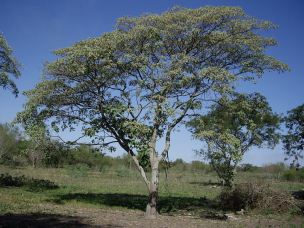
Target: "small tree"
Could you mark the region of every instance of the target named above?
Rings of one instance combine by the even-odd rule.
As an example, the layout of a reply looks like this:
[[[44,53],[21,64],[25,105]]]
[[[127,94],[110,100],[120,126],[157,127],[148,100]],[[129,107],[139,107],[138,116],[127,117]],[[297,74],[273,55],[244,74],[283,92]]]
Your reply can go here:
[[[270,22],[257,20],[246,15],[242,9],[234,7],[204,7],[196,9],[174,9],[159,15],[152,14],[135,18],[119,18],[115,31],[105,34],[100,37],[79,42],[71,47],[56,51],[57,60],[47,65],[45,79],[32,90],[26,93],[29,99],[24,112],[19,114],[18,119],[25,124],[36,118],[43,121],[50,120],[54,130],[67,129],[73,130],[75,126],[81,126],[82,134],[79,138],[90,137],[92,144],[110,148],[111,143],[116,143],[131,156],[147,187],[149,196],[146,212],[146,217],[155,217],[157,213],[159,162],[166,159],[170,148],[172,131],[180,124],[189,119],[195,110],[201,110],[205,100],[216,100],[223,95],[233,91],[233,82],[239,79],[250,79],[262,75],[264,71],[273,70],[281,72],[287,69],[286,65],[265,54],[265,49],[276,44],[274,39],[261,36],[259,31],[275,28]],[[140,151],[148,151],[152,178],[148,178],[136,155]],[[156,150],[156,144],[162,137],[165,142],[161,151]]]
[[[226,186],[231,186],[232,182],[237,166],[250,147],[255,146],[261,146],[266,143],[270,147],[274,147],[279,140],[279,134],[275,131],[278,129],[280,120],[279,116],[273,113],[265,98],[257,93],[248,95],[238,94],[232,100],[224,98],[211,107],[211,111],[206,115],[196,118],[189,123],[195,137],[206,143],[206,147],[199,152],[205,159],[209,160],[214,170]]]
[[[19,156],[19,143],[21,140],[21,135],[17,128],[13,127],[12,125],[6,124],[0,124],[0,163],[11,164],[15,163],[16,158]]]
[[[11,90],[17,97],[18,93],[18,90],[15,83],[11,80],[10,76],[14,76],[16,78],[20,77],[19,64],[16,60],[12,55],[12,50],[9,46],[4,37],[1,33],[0,35],[0,87],[7,88]]]
[[[304,104],[303,104],[289,111],[288,110],[287,116],[283,119],[285,123],[285,125],[288,130],[287,134],[283,136],[283,147],[288,158],[293,158],[291,165],[297,167],[301,166],[300,165],[299,160],[303,159],[304,143]]]
[[[28,145],[25,151],[25,155],[26,155],[29,161],[34,168],[40,165],[42,165],[43,161],[46,157],[46,151],[47,149],[50,145],[50,141],[46,135],[46,131],[44,125],[40,125],[36,124],[38,125],[32,125],[31,127],[27,126],[26,127],[26,133],[29,138],[28,141]]]

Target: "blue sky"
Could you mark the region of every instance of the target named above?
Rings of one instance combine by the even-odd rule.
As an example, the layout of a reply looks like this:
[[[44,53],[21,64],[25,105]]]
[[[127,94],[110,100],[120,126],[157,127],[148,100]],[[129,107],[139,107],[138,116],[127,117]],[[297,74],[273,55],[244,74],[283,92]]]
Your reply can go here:
[[[1,0],[0,5],[1,10],[0,19],[0,32],[3,33],[9,43],[14,50],[14,54],[22,64],[22,77],[15,82],[21,92],[33,88],[36,83],[40,81],[44,62],[53,60],[52,51],[61,48],[69,46],[80,40],[97,36],[113,29],[116,19],[123,16],[138,16],[145,13],[159,13],[167,10],[176,5],[193,8],[209,5],[220,5],[241,6],[250,15],[263,19],[269,20],[277,24],[279,28],[266,34],[276,38],[279,43],[278,47],[271,48],[268,52],[290,66],[291,72],[282,74],[272,73],[266,73],[263,78],[255,84],[240,85],[239,90],[246,92],[257,91],[266,96],[274,111],[278,113],[283,113],[292,108],[304,103],[304,60],[303,56],[304,50],[304,13],[304,1],[300,0],[270,0],[266,1],[258,0],[223,1],[217,0],[210,1],[198,0],[172,1],[161,0],[155,1],[141,0],[113,0],[109,1],[87,0],[28,0],[24,1],[10,0]],[[197,159],[192,149],[199,148],[200,142],[190,140],[192,136],[182,128],[174,134],[170,158],[174,159],[180,157],[187,161]],[[17,99],[9,92],[0,89],[0,123],[9,122],[13,120],[17,112],[22,110],[23,104],[27,101],[22,94]],[[259,165],[283,160],[284,156],[280,145],[273,150],[252,148],[245,157],[243,161]]]

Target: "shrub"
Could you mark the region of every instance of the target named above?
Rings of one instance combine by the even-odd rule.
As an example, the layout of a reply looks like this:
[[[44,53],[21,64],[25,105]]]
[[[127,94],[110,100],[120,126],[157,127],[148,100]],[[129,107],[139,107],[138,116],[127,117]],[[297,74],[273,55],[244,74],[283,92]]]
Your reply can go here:
[[[80,164],[72,165],[65,166],[65,169],[67,173],[68,176],[69,174],[69,176],[77,178],[78,177],[84,177],[88,176],[88,172],[90,169],[90,168],[87,164],[83,164],[79,163]]]
[[[191,170],[194,171],[202,171],[206,173],[208,173],[212,171],[212,169],[210,165],[202,162],[200,161],[192,161],[191,166]]]
[[[1,164],[12,165],[16,165],[16,159],[18,156],[20,151],[19,150],[19,142],[21,141],[21,137],[20,133],[18,129],[9,124],[0,124],[0,162]]]
[[[283,173],[282,178],[283,180],[292,181],[299,181],[303,182],[304,180],[304,169],[302,168],[303,169],[298,169],[298,170],[294,168],[290,168],[292,169],[287,170]]]
[[[258,167],[248,163],[244,163],[246,164],[241,164],[237,169],[238,171],[247,172],[254,172],[258,170],[260,168]]]
[[[87,146],[79,146],[71,151],[70,153],[71,157],[67,163],[74,166],[79,166],[83,165],[90,168],[97,170],[102,171],[109,168],[110,167],[114,166],[116,161],[121,164],[123,163],[123,160],[119,158],[113,159],[112,157],[106,156],[102,153],[91,147]]]
[[[6,173],[0,175],[0,186],[13,187],[25,187],[29,190],[34,191],[38,191],[50,189],[54,189],[58,188],[58,184],[57,186],[55,183],[48,180],[38,179],[30,178],[23,176],[25,175],[20,176],[16,176],[14,177]]]
[[[181,159],[179,158],[177,159],[173,162],[171,164],[171,168],[175,170],[184,171],[188,170],[187,169],[188,164],[184,161]]]
[[[284,172],[287,168],[285,164],[281,162],[280,163],[270,164],[263,166],[262,168],[264,172],[278,174]]]
[[[219,196],[220,204],[223,209],[228,210],[238,211],[242,209],[249,210],[255,209],[264,212],[276,212],[280,213],[287,212],[299,212],[300,210],[296,205],[294,198],[290,194],[283,192],[279,192],[272,189],[268,185],[255,182],[257,183],[246,183],[235,185],[235,187],[231,189],[226,188],[221,192]]]

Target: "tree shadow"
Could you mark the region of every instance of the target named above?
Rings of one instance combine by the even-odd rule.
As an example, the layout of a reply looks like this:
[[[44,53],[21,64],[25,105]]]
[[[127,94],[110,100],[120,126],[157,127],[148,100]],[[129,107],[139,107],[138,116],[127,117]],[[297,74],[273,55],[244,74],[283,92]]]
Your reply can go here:
[[[88,203],[96,205],[102,205],[124,207],[130,209],[135,209],[145,211],[146,206],[147,202],[147,196],[143,195],[120,194],[118,193],[111,194],[107,193],[68,193],[70,194],[59,195],[50,201],[57,203],[63,203],[67,201],[76,200],[76,201]],[[200,198],[186,197],[160,196],[158,203],[158,211],[161,213],[165,213],[169,214],[182,211],[189,212],[196,212],[202,210],[213,210],[218,209],[218,202],[210,200],[204,197]]]
[[[85,222],[83,218],[79,217],[71,216],[66,216],[55,214],[41,214],[38,213],[34,214],[12,214],[0,215],[0,227],[17,227],[28,228],[32,227],[36,228],[37,227],[41,228],[60,227],[58,228],[65,227],[94,227],[94,225]],[[97,227],[107,228],[122,227],[120,226],[109,224],[101,225]]]
[[[294,191],[291,193],[294,198],[300,200],[304,200],[304,191],[302,190],[298,190],[300,191]]]
[[[192,185],[205,186],[214,186],[218,187],[223,186],[223,184],[219,182],[209,181],[204,181],[206,182],[202,181],[192,181],[194,182],[190,182],[188,183]]]

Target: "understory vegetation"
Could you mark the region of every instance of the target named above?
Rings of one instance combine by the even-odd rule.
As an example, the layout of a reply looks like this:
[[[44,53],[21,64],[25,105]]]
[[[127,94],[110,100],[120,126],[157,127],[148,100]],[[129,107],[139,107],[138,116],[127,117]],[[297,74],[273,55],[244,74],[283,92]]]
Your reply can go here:
[[[16,167],[0,166],[0,214],[8,214],[56,213],[62,214],[71,213],[78,208],[123,210],[127,209],[136,210],[144,212],[147,198],[146,191],[135,168],[121,159],[113,158],[111,160],[121,164],[98,170],[79,163],[75,166],[66,166],[62,168],[30,167],[32,166]],[[178,159],[167,172],[167,178],[164,170],[159,174],[161,179],[158,211],[162,215],[184,215],[212,219],[226,219],[226,213],[244,211],[244,215],[253,215],[287,218],[285,217],[301,216],[303,207],[303,197],[295,197],[292,195],[303,196],[304,183],[300,181],[286,181],[283,173],[290,171],[280,164],[275,164],[244,171],[240,168],[235,180],[236,184],[231,190],[221,185],[216,175],[208,165],[196,161],[190,164]],[[283,174],[277,175],[278,168]]]
[[[59,214],[66,215],[82,208],[91,209],[108,209],[121,210],[130,209],[145,212],[147,196],[145,187],[140,179],[140,175],[130,156],[114,157],[107,156],[93,147],[85,146],[72,147],[66,146],[57,141],[49,140],[46,147],[35,148],[36,157],[32,153],[31,141],[23,137],[17,129],[7,125],[1,125],[2,129],[3,148],[0,159],[0,214],[31,214],[36,213]],[[243,211],[247,215],[271,216],[283,218],[297,216],[302,217],[304,205],[304,168],[291,168],[282,163],[271,164],[260,167],[249,164],[241,164],[236,167],[235,181],[232,189],[224,186],[211,165],[198,160],[188,163],[179,158],[174,161],[160,164],[160,170],[159,203],[157,209],[161,215],[189,215],[202,218],[222,220],[227,219],[226,213]],[[152,171],[149,166],[144,166],[148,174]],[[145,164],[144,156],[139,157],[139,161]],[[36,159],[33,164],[34,156]]]

